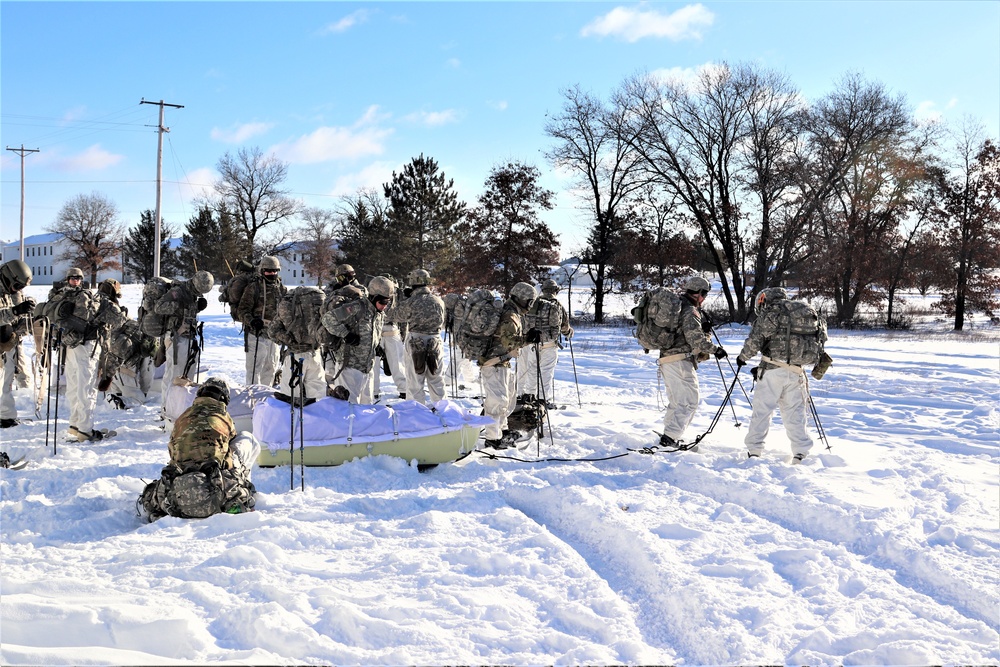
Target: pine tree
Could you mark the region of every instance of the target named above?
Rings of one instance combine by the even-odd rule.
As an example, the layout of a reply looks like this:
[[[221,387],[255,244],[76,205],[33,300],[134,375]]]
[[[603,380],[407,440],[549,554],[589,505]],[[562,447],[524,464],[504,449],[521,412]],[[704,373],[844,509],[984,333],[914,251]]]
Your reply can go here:
[[[128,230],[123,245],[123,259],[126,271],[143,283],[149,281],[154,275],[155,212],[147,209],[140,214],[140,221],[135,227]],[[178,266],[176,254],[170,247],[170,239],[173,234],[173,228],[165,221],[161,221],[161,245],[160,249],[161,265],[161,274],[168,277],[176,274]]]
[[[249,245],[242,234],[238,224],[231,215],[224,212],[217,214],[207,205],[201,207],[189,222],[183,236],[179,256],[182,274],[189,275],[198,270],[206,270],[212,273],[219,281],[231,275],[230,267],[242,258],[251,259]]]

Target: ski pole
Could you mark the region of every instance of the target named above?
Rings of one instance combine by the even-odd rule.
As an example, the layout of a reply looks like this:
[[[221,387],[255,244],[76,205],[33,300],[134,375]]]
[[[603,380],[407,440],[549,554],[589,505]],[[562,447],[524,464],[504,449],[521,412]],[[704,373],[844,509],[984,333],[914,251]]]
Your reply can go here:
[[[735,407],[732,401],[729,401],[730,408],[731,408],[734,419],[734,423],[736,427],[740,427],[742,425],[739,421],[735,412]],[[720,373],[720,377],[722,380],[723,386],[725,386],[725,380],[723,371],[721,367],[721,363],[717,357],[716,362]]]
[[[549,429],[550,445],[554,447],[554,442],[550,418],[548,414],[547,400],[545,394],[545,390],[541,380],[540,357],[540,349],[541,343],[534,343],[536,360],[536,386],[541,396],[541,405],[545,407],[545,416]],[[541,408],[538,403],[538,395],[536,395],[536,417],[538,421],[538,433],[539,437],[536,440],[536,455],[540,455],[540,441],[544,435],[544,429],[541,417]]]
[[[825,444],[827,451],[832,451],[832,448],[826,435],[823,427],[820,421],[818,413],[809,388],[808,381],[806,378],[805,385],[806,394],[811,413],[821,441]]]
[[[52,404],[52,376],[51,367],[52,363],[51,346],[52,342],[51,337],[51,327],[45,339],[45,350],[43,360],[43,370],[48,367],[46,378],[47,382],[46,429],[45,449],[48,450],[50,420]]]
[[[719,347],[723,347],[720,339],[713,326],[711,330],[716,342]],[[740,381],[740,386],[743,393],[748,402],[748,403],[752,405],[752,402],[745,388]],[[736,372],[731,361],[727,355],[727,361],[730,366],[732,372]]]
[[[300,455],[300,475],[301,491],[305,492],[304,475],[304,417],[305,395],[305,386],[302,380],[302,371],[304,358],[300,358],[298,363],[299,377],[299,398],[300,396],[299,415]]]
[[[723,401],[719,408],[716,412],[707,430],[702,434],[696,437],[693,445],[697,445],[705,437],[713,431],[725,407],[726,403],[731,400],[731,396],[737,382],[741,367],[737,366],[735,375],[732,382],[729,386]]]
[[[572,341],[572,337],[569,337],[568,339],[571,356],[574,378],[574,382],[576,387],[576,391],[578,396],[578,407],[582,408],[582,401],[580,397],[580,393],[576,366],[575,362],[575,358]]]
[[[59,395],[59,383],[62,372],[61,368],[63,364],[64,354],[64,347],[62,343],[62,330],[60,329],[57,336],[56,362],[56,370],[55,377],[56,391],[53,426],[53,456],[57,455],[58,427]]]
[[[298,387],[299,382],[299,378],[297,374],[297,363],[293,354],[289,350],[289,410],[290,439],[289,444],[290,468],[290,490],[294,490],[294,433],[295,411],[294,401],[295,391]]]

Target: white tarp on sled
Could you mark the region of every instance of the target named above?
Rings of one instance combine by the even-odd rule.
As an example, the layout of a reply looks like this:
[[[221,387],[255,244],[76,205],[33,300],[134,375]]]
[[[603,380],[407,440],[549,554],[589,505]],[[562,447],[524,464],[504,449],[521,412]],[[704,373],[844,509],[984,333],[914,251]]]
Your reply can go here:
[[[235,424],[237,432],[244,431],[251,431],[253,427],[253,410],[256,405],[273,395],[274,388],[262,385],[237,386],[230,386],[230,400],[228,411]],[[192,405],[200,384],[175,384],[169,388],[165,404],[166,418],[170,427],[183,412]]]
[[[445,400],[434,404],[433,409],[415,401],[401,401],[391,406],[354,404],[333,398],[324,398],[304,407],[301,414],[302,426],[298,425],[301,411],[271,397],[257,403],[253,413],[253,432],[262,445],[260,465],[279,465],[300,459],[307,465],[336,465],[360,456],[386,454],[429,464],[453,461],[464,453],[473,450],[481,429],[492,422],[492,418],[474,415],[457,403]],[[289,432],[294,423],[294,438]]]

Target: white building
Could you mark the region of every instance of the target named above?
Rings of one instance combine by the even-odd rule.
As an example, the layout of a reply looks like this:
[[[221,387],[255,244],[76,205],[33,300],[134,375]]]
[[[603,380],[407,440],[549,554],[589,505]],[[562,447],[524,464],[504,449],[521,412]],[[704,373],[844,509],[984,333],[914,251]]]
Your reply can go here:
[[[67,270],[73,266],[70,262],[59,258],[69,250],[69,243],[61,233],[48,233],[24,237],[24,260],[32,270],[32,285],[51,285],[55,280],[64,280]],[[20,258],[20,240],[2,243],[2,263]],[[98,282],[108,278],[112,278],[122,281],[122,270],[106,270],[98,272]],[[89,271],[82,267],[86,278],[89,282]]]

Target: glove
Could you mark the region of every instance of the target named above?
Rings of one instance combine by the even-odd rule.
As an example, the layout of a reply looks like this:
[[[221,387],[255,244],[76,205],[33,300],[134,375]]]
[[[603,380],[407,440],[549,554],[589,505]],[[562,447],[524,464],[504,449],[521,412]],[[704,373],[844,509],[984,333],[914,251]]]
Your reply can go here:
[[[359,344],[361,340],[361,338],[359,334],[355,332],[351,332],[343,339],[347,345],[355,346]]]
[[[711,332],[713,327],[713,323],[709,315],[703,312],[702,315],[702,328],[703,332],[707,334]]]
[[[197,307],[197,311],[200,312],[207,308],[207,301],[205,297],[202,296],[197,299],[196,303]]]
[[[250,327],[255,335],[259,334],[264,328],[264,322],[262,318],[258,317],[254,317],[250,323]]]
[[[527,331],[526,337],[526,341],[533,344],[535,343],[539,343],[541,339],[541,331],[536,328],[532,328]]]
[[[575,331],[571,326],[568,331],[565,335],[567,339],[572,339],[574,335]]]
[[[15,305],[11,308],[11,312],[15,315],[24,315],[30,313],[35,309],[36,302],[32,297],[27,297],[20,303]]]
[[[755,382],[760,380],[761,374],[761,370],[759,366],[751,369],[751,376]]]
[[[723,347],[717,347],[714,353],[715,359],[721,359],[725,358],[729,355]]]
[[[747,362],[742,356],[738,356],[737,359],[737,368],[741,368],[747,364]]]

